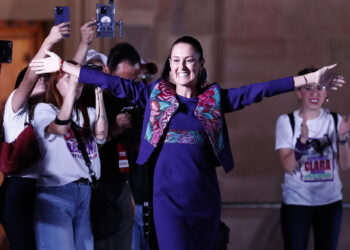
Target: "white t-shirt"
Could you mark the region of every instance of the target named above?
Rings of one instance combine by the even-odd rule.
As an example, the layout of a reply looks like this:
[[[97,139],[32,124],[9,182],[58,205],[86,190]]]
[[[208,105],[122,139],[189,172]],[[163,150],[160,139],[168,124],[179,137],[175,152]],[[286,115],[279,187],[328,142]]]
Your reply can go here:
[[[3,122],[4,136],[4,140],[9,143],[14,141],[23,130],[24,130],[26,122],[29,122],[29,108],[27,102],[18,112],[14,113],[12,106],[12,102],[13,96],[16,90],[16,88],[10,95],[7,100],[5,106],[4,111]],[[32,166],[28,167],[21,171],[13,175],[8,176],[13,176],[27,178],[32,178],[37,179],[39,175],[39,170],[37,164],[33,164]]]
[[[42,156],[42,160],[38,163],[43,167],[37,184],[39,186],[60,186],[72,182],[81,178],[87,178],[91,180],[88,168],[86,165],[80,150],[79,151],[77,141],[71,129],[64,135],[47,134],[44,129],[54,120],[59,110],[53,105],[45,103],[41,103],[36,106],[34,113],[34,126],[40,149]],[[88,138],[82,137],[85,147],[90,159],[92,168],[96,174],[97,179],[100,177],[100,161],[96,141],[92,132],[88,134]],[[87,109],[89,115],[91,131],[94,131],[95,115],[95,109],[91,108]],[[80,111],[78,117],[74,111],[71,119],[82,128],[83,124],[83,117]]]
[[[292,174],[285,173],[284,178],[282,197],[282,201],[286,204],[303,205],[311,206],[328,204],[342,199],[342,195],[341,191],[342,187],[339,177],[339,168],[337,158],[337,138],[334,120],[328,109],[321,109],[321,113],[316,119],[308,120],[307,124],[309,131],[309,140],[313,141],[313,146],[310,145],[309,149],[303,154],[295,170]],[[300,137],[300,131],[302,119],[299,115],[299,110],[294,111],[295,128],[293,136],[291,124],[287,114],[282,115],[278,118],[276,126],[276,142],[275,149],[288,148],[294,149],[298,137]],[[338,114],[338,128],[342,118]]]

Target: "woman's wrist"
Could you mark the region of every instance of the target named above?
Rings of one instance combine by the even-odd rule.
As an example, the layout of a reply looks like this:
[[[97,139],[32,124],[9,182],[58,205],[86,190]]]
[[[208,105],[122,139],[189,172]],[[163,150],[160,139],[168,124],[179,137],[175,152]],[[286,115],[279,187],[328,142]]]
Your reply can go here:
[[[71,121],[71,119],[62,120],[60,119],[56,116],[55,121],[54,119],[55,124],[60,125],[69,125]]]
[[[338,144],[340,145],[344,145],[348,142],[349,138],[349,135],[346,133],[347,134],[339,135],[338,140]]]
[[[60,60],[59,71],[62,73],[64,70],[63,69],[65,61],[62,59]]]

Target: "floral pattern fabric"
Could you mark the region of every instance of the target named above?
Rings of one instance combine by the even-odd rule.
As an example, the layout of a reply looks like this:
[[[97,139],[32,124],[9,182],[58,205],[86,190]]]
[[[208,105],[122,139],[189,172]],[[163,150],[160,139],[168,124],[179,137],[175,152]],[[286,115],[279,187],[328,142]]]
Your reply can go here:
[[[179,103],[176,98],[175,85],[161,81],[157,84],[156,84],[151,93],[150,98],[150,117],[146,129],[145,138],[149,143],[155,147],[159,141],[167,125],[171,118],[175,113],[179,106]]]
[[[162,81],[156,84],[151,93],[150,98],[150,117],[147,126],[145,136],[145,140],[155,147],[163,134],[164,130],[172,117],[178,109],[179,105],[176,95],[175,85],[164,81]],[[198,118],[204,129],[213,147],[215,153],[217,154],[224,148],[222,126],[221,97],[219,88],[213,85],[198,96],[198,104],[194,112],[195,116]],[[179,140],[186,140],[185,138],[189,139],[189,137],[184,137]],[[175,138],[167,138],[173,140]]]
[[[210,87],[200,95],[198,96],[199,100],[196,108],[194,113],[201,123],[204,129],[207,134],[212,145],[215,153],[218,154],[224,148],[222,126],[222,122],[221,101],[220,90],[214,85]]]
[[[200,131],[186,130],[177,130],[173,129],[175,130],[170,130],[168,131],[165,139],[165,143],[174,143],[191,144],[195,144],[204,145],[206,140],[206,136],[204,132]]]

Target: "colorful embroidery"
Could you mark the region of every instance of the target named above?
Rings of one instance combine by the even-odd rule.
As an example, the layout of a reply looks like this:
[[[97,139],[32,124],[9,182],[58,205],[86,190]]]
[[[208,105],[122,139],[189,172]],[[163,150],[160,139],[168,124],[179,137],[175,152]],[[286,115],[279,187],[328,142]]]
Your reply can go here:
[[[204,131],[200,131],[182,130],[177,130],[173,129],[175,130],[170,130],[168,131],[165,139],[165,143],[174,143],[191,144],[195,144],[204,145],[206,140],[206,136]]]
[[[168,123],[179,107],[179,103],[176,97],[175,85],[162,81],[156,85],[152,91],[150,97],[150,115],[145,134],[145,140],[148,141],[151,145],[156,146]],[[217,86],[213,85],[200,95],[198,97],[198,104],[194,112],[195,116],[198,118],[204,129],[213,147],[215,153],[218,154],[224,147],[223,139],[221,106],[220,91]]]
[[[175,96],[175,87],[173,84],[161,81],[154,87],[151,93],[150,98],[150,117],[147,126],[145,134],[145,138],[151,145],[156,146],[167,124],[171,118],[178,108],[179,104]]]
[[[216,154],[218,154],[224,147],[223,138],[222,121],[220,90],[214,85],[198,96],[199,101],[197,106],[194,112],[196,116],[199,120],[208,136],[211,143]]]

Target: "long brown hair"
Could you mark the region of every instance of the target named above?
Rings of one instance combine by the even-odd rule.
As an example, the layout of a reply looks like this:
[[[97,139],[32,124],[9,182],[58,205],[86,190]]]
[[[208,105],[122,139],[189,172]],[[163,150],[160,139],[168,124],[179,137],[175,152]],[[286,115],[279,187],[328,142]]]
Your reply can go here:
[[[52,104],[53,105],[60,109],[63,103],[63,99],[57,88],[57,84],[60,79],[64,77],[67,73],[61,71],[57,71],[57,72],[51,74],[49,82],[47,91],[46,92],[46,103]],[[90,122],[86,106],[82,105],[78,99],[76,105],[77,109],[81,111],[83,116],[84,122],[84,127],[90,128]],[[70,60],[69,62],[75,65],[78,65],[78,63]]]

